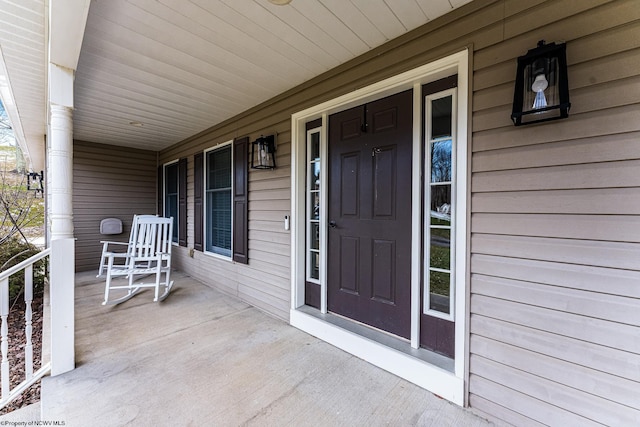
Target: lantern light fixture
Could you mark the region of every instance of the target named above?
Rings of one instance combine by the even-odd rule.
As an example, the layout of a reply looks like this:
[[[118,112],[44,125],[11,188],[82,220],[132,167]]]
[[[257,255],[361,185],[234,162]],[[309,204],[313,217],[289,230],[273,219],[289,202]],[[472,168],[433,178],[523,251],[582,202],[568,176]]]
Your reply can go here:
[[[275,135],[271,135],[267,136],[260,136],[259,138],[252,142],[251,163],[251,168],[256,169],[275,169],[276,165],[275,154],[276,150]]]
[[[44,197],[44,174],[42,170],[40,173],[33,172],[29,172],[26,174],[27,180],[27,190],[34,191],[36,192],[36,198],[39,193]]]
[[[515,126],[564,118],[568,118],[568,112],[570,107],[567,72],[566,47],[565,43],[558,44],[554,43],[546,44],[542,39],[536,48],[528,50],[527,54],[518,58],[517,72],[514,92],[513,107],[511,117]]]

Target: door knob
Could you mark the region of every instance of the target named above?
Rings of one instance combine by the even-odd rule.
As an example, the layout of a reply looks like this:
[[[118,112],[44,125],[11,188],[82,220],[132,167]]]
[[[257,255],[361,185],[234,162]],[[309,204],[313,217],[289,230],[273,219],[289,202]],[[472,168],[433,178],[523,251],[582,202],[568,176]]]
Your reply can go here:
[[[335,228],[336,226],[336,221],[331,220],[330,222],[329,220],[329,225],[331,228]]]

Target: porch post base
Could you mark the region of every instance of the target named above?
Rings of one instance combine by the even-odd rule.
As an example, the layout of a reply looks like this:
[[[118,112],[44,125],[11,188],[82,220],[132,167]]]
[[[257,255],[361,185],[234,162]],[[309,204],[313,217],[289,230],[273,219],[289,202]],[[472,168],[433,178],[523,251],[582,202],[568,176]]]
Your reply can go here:
[[[51,241],[50,301],[51,313],[51,375],[55,376],[73,370],[75,366],[74,296],[75,276],[74,272],[75,238],[62,238]]]

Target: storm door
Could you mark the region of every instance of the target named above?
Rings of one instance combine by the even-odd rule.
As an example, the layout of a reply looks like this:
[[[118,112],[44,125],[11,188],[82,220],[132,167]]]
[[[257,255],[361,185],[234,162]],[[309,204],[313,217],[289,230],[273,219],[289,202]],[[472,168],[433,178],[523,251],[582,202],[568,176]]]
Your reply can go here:
[[[327,302],[329,311],[408,339],[411,331],[411,217],[413,92],[410,90],[332,115],[329,119],[328,247],[327,254]]]

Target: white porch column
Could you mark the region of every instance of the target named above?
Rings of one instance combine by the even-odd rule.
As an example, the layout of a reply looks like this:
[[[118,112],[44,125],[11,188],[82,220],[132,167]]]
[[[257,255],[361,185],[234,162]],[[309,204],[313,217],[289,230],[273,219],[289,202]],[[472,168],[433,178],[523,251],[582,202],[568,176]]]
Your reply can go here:
[[[51,253],[50,290],[51,314],[51,353],[52,375],[59,375],[75,368],[74,331],[75,243],[73,232],[72,182],[73,178],[73,130],[72,117],[73,95],[73,70],[67,69],[50,64],[50,114],[49,162],[50,180],[48,187],[51,197],[50,218]]]
[[[50,215],[52,240],[69,238],[73,239],[73,207],[72,203],[73,167],[73,136],[72,111],[70,107],[51,104],[51,125],[49,155],[49,167],[51,171],[51,180],[49,187],[51,194],[51,211]]]

